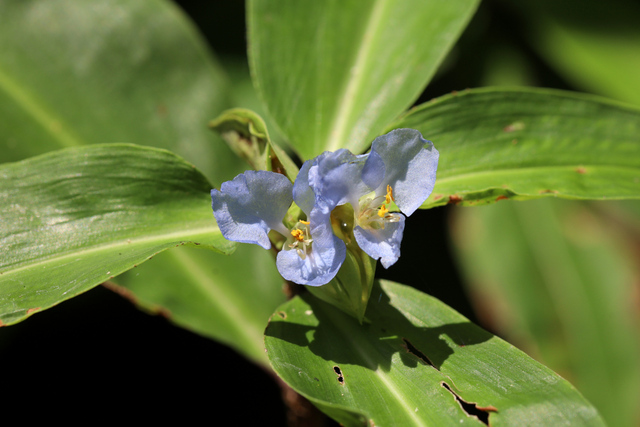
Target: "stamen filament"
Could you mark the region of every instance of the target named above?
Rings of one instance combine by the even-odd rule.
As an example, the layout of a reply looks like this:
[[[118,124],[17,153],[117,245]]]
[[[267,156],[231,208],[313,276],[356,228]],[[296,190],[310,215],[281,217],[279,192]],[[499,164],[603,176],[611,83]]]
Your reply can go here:
[[[297,224],[293,227],[290,233],[294,240],[293,243],[288,245],[290,249],[295,249],[300,258],[304,260],[308,254],[308,250],[311,246],[313,240],[310,236],[310,227],[309,229],[310,222],[302,220],[299,220]]]
[[[360,207],[360,212],[357,216],[357,223],[361,226],[365,228],[380,229],[384,229],[386,223],[392,223],[399,222],[400,220],[399,214],[390,212],[387,205],[394,201],[393,190],[391,186],[387,184],[386,195],[376,197],[363,201]]]

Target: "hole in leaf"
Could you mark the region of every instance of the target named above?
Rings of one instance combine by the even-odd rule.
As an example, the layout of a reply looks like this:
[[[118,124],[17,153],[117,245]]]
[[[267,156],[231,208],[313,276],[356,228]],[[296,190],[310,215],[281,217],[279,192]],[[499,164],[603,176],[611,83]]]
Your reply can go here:
[[[448,390],[455,398],[455,399],[460,405],[463,410],[468,416],[477,418],[480,421],[486,425],[489,425],[489,418],[490,412],[498,412],[497,408],[492,406],[482,407],[478,407],[476,403],[470,402],[466,402],[451,389],[445,382],[441,382],[442,387]]]
[[[276,313],[279,314],[277,315],[283,319],[286,319],[287,316],[285,312],[281,311],[280,311]]]
[[[346,384],[345,383],[344,377],[339,366],[335,365],[333,368],[334,371],[338,377],[338,382],[342,385]]]
[[[412,344],[408,339],[404,338],[402,338],[402,339],[405,344],[404,346],[408,353],[411,353],[426,364],[438,369],[431,361],[428,357],[414,346]]]

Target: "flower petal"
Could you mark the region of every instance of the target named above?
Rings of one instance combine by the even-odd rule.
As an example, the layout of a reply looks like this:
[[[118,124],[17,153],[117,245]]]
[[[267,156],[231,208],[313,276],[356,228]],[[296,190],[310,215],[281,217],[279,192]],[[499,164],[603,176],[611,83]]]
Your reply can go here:
[[[419,131],[412,129],[397,129],[375,139],[372,144],[372,153],[376,152],[383,160],[386,172],[383,181],[376,190],[376,195],[384,195],[386,191],[386,185],[390,185],[393,189],[396,204],[404,214],[408,216],[421,206],[431,193],[435,184],[439,154],[432,142],[423,138]]]
[[[310,234],[313,240],[310,251],[304,260],[299,256],[296,250],[283,250],[278,253],[276,263],[279,272],[285,279],[299,284],[315,286],[320,286],[325,284],[335,277],[346,257],[346,247],[343,241],[333,234],[330,219],[330,211],[326,209],[320,209],[317,205],[310,214],[308,218],[311,224]]]
[[[384,268],[388,268],[396,262],[400,256],[400,245],[402,240],[405,223],[405,217],[398,213],[399,222],[394,222],[386,223],[384,229],[379,229],[363,228],[357,225],[354,229],[354,235],[360,248],[372,258],[380,260]]]
[[[304,162],[295,180],[293,187],[293,199],[305,214],[309,215],[315,204],[315,194],[309,183],[309,170],[316,159],[312,159]]]
[[[292,201],[292,183],[283,175],[266,171],[247,171],[222,184],[220,192],[215,189],[211,190],[212,206],[215,218],[222,233],[225,238],[236,242],[257,244],[268,250],[272,246],[268,236],[268,232],[273,229],[287,235],[288,231],[281,223]]]
[[[361,196],[374,190],[381,182],[385,173],[384,164],[376,153],[371,159],[368,154],[356,156],[344,148],[334,152],[326,152],[319,156],[309,170],[309,184],[318,198],[323,200],[331,209],[339,205],[350,203],[357,209],[358,200]]]

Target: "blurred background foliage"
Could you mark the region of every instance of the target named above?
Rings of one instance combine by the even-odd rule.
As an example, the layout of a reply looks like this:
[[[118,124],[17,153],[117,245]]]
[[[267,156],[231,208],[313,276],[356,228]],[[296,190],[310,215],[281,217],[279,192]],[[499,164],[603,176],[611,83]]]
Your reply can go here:
[[[401,259],[389,272],[379,268],[379,276],[413,286],[438,298],[481,326],[513,343],[572,382],[597,407],[611,426],[639,425],[640,361],[638,256],[640,248],[640,205],[635,202],[577,202],[544,199],[524,202],[500,202],[489,206],[466,208],[451,206],[416,212],[410,221],[425,223],[428,235],[406,234]],[[132,406],[148,411],[149,419],[174,416],[184,421],[219,418],[220,407],[213,403],[219,391],[255,410],[243,412],[243,424],[285,419],[278,386],[266,371],[244,360],[226,346],[174,326],[161,316],[149,316],[107,289],[101,287],[0,332],[0,362],[13,368],[5,380],[14,395],[40,402],[60,402],[59,385],[86,392],[73,394],[73,402],[112,416],[125,415]],[[417,103],[457,90],[485,86],[537,86],[589,92],[640,107],[640,6],[633,0],[518,1],[484,0],[471,23]],[[243,2],[177,2],[206,38],[230,87],[230,105],[249,108],[266,115],[251,85],[246,58],[246,32]],[[417,279],[428,262],[429,280]],[[275,128],[269,127],[276,142]]]

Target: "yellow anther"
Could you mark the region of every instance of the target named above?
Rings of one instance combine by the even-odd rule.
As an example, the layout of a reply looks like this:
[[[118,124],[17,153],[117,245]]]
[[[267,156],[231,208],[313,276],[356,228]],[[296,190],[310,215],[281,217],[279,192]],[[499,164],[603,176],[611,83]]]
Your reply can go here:
[[[304,241],[304,233],[303,231],[298,229],[295,229],[291,231],[291,234],[297,241],[302,242]]]
[[[379,209],[377,214],[380,218],[384,218],[389,212],[389,211],[386,206],[386,205],[383,204]]]
[[[387,185],[386,189],[387,191],[385,199],[385,203],[388,204],[392,202],[390,201],[395,201],[394,197],[393,196],[393,191],[391,186],[389,185]]]
[[[309,225],[310,223],[310,222],[302,220],[299,220],[299,222],[305,225]]]

